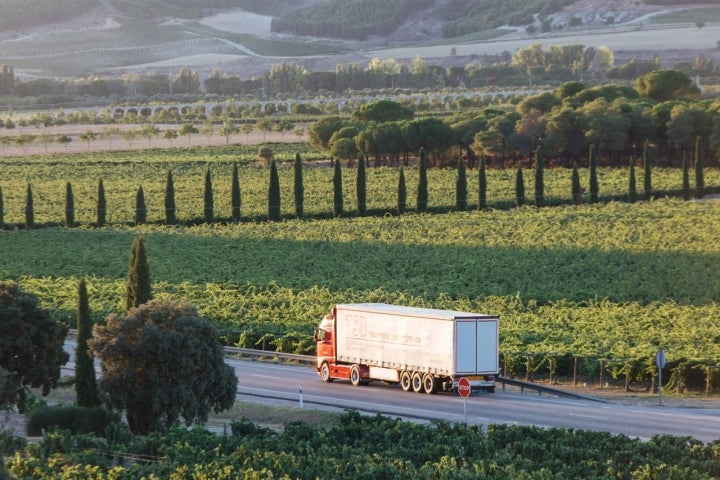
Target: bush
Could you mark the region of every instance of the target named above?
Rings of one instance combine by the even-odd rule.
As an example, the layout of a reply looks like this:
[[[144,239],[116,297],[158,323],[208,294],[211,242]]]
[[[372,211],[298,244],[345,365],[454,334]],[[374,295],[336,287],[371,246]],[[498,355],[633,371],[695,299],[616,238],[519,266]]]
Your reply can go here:
[[[106,428],[111,424],[120,421],[120,417],[115,413],[110,412],[99,406],[91,407],[72,406],[48,406],[37,409],[29,415],[26,426],[28,435],[33,436],[41,436],[43,431],[47,432],[55,429],[68,430],[75,434],[93,434],[104,437]]]

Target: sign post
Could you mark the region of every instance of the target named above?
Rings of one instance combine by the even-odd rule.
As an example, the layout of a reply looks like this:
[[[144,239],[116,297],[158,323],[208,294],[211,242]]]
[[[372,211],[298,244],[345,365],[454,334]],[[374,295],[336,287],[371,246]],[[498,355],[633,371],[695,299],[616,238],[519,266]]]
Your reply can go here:
[[[459,395],[463,398],[464,408],[464,421],[467,426],[467,398],[471,392],[471,386],[469,380],[465,377],[461,377],[458,381],[458,391]]]
[[[666,359],[665,352],[661,349],[659,349],[655,357],[655,361],[658,368],[658,385],[659,405],[662,406],[662,370],[666,363]]]

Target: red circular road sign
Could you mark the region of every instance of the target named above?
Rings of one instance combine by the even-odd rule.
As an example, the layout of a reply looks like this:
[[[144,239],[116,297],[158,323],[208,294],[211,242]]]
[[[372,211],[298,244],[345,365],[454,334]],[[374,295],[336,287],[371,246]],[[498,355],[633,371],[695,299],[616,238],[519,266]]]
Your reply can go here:
[[[469,380],[465,377],[461,377],[458,381],[458,392],[461,397],[466,398],[470,395],[471,391],[471,386]]]

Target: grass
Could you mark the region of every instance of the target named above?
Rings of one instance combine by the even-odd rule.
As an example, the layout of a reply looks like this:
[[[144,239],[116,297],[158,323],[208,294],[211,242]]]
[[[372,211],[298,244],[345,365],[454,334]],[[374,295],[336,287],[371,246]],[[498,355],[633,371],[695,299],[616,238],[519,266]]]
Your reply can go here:
[[[654,16],[649,19],[649,22],[655,24],[678,23],[715,22],[720,21],[720,7],[706,7],[702,8],[679,10]]]

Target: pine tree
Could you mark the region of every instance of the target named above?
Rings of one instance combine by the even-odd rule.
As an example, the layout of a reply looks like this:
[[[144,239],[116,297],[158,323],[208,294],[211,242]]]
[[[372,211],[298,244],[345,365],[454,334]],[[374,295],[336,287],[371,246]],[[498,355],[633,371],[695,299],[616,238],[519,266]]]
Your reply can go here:
[[[166,184],[165,195],[164,199],[165,207],[165,221],[166,225],[174,225],[177,223],[176,212],[175,195],[173,175],[171,170],[168,170]]]
[[[398,201],[397,205],[398,215],[401,215],[405,213],[407,205],[407,192],[404,171],[403,167],[401,166],[399,171],[398,192]]]
[[[358,206],[358,216],[365,216],[367,213],[367,207],[366,174],[366,167],[364,158],[361,154],[358,160],[358,165],[356,183],[356,190]]]
[[[682,162],[682,193],[683,199],[687,201],[691,199],[689,176],[689,167],[687,159],[687,155],[685,151],[683,151]]]
[[[630,159],[629,194],[629,201],[634,204],[637,200],[637,188],[635,170],[634,163],[634,158],[632,156]]]
[[[534,187],[535,191],[535,205],[540,207],[545,205],[544,188],[544,161],[542,151],[542,147],[541,145],[537,147],[535,157],[535,183]]]
[[[28,182],[26,193],[25,219],[26,229],[30,229],[34,227],[34,209],[33,194],[32,189],[30,184]]]
[[[131,251],[126,300],[126,311],[137,307],[152,300],[150,273],[145,244],[145,240],[143,236],[138,236],[134,240]]]
[[[645,141],[643,147],[643,157],[644,177],[643,181],[644,185],[644,194],[645,200],[650,200],[652,197],[652,168],[651,161],[648,155],[648,143],[649,142]]]
[[[268,196],[268,219],[272,221],[276,221],[280,220],[281,202],[278,170],[274,159],[272,159],[270,165],[270,180]]]
[[[702,198],[704,195],[704,180],[703,163],[701,154],[700,149],[700,137],[696,136],[695,142],[694,157],[695,174],[696,194],[697,198]]]
[[[0,230],[4,230],[4,202],[2,188],[0,185]]]
[[[233,223],[239,222],[241,217],[241,192],[239,180],[239,173],[236,161],[234,162],[232,172],[231,199],[232,212],[231,219]]]
[[[590,177],[589,181],[590,193],[590,203],[597,203],[599,200],[599,189],[597,173],[597,152],[595,151],[595,147],[591,145],[589,151],[589,159]]]
[[[107,223],[106,219],[107,207],[103,180],[101,176],[98,183],[98,193],[96,213],[96,221],[98,226],[103,226]]]
[[[75,374],[76,378],[75,387],[77,398],[77,402],[79,406],[88,407],[100,404],[98,396],[96,379],[93,358],[88,352],[87,342],[92,338],[92,322],[90,316],[87,287],[85,278],[81,278],[78,285],[77,341],[77,345],[75,359]]]
[[[573,167],[571,176],[571,180],[572,198],[574,203],[578,204],[582,203],[583,199],[582,190],[577,164],[573,164]]]
[[[465,162],[463,158],[459,156],[457,170],[456,189],[456,211],[467,211],[467,183]]]
[[[333,215],[336,217],[342,217],[344,210],[343,200],[342,181],[342,176],[341,165],[339,161],[336,161],[334,165],[333,180]]]
[[[140,186],[137,191],[136,195],[135,216],[135,224],[138,225],[146,223],[147,219],[147,208],[143,188],[144,187]]]
[[[74,197],[71,182],[66,182],[65,207],[65,225],[71,229],[75,224],[75,216]]]
[[[212,223],[214,218],[214,208],[213,191],[211,173],[209,166],[206,170],[205,178],[204,197],[204,219],[206,223]]]
[[[419,173],[419,177],[417,201],[417,212],[426,212],[428,207],[428,191],[427,168],[427,161],[425,149],[421,147],[419,155],[419,163],[418,167]]]
[[[294,192],[295,214],[296,218],[301,219],[304,215],[304,192],[303,169],[302,159],[299,153],[296,153],[294,167]]]
[[[485,156],[481,154],[480,159],[478,175],[478,208],[482,210],[487,209],[487,186],[486,165]]]
[[[518,166],[516,177],[516,183],[515,187],[516,193],[516,206],[522,206],[525,202],[525,189],[523,175],[522,167]]]

